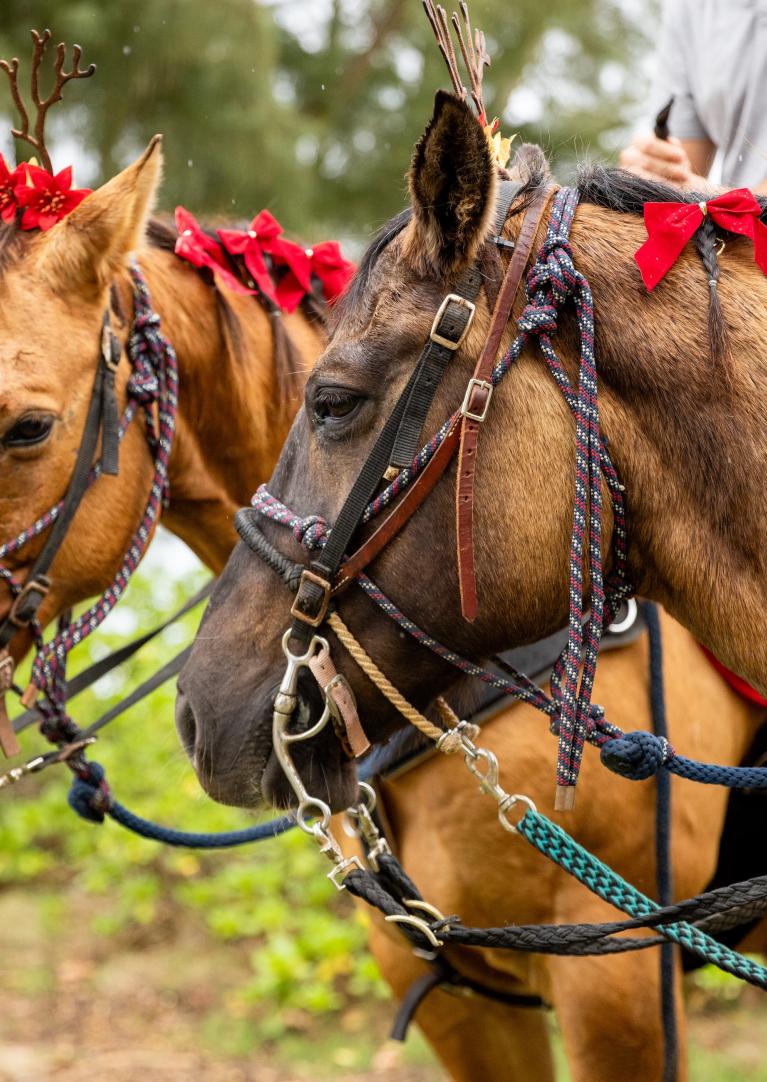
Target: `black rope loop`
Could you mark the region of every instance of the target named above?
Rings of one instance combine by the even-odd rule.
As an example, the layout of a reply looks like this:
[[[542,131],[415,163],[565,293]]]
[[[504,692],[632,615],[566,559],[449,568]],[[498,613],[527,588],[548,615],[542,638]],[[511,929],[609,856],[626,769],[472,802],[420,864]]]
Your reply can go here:
[[[290,560],[281,554],[277,548],[270,543],[257,524],[258,513],[252,508],[243,508],[236,513],[234,521],[235,527],[242,541],[268,565],[271,569],[277,573],[291,590],[296,591],[299,587],[301,576],[304,570],[304,565]]]

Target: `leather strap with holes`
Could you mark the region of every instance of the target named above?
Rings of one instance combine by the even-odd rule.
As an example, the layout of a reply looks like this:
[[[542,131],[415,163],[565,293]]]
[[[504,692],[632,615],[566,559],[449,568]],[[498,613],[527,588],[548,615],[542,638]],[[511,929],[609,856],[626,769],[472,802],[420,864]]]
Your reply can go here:
[[[504,332],[542,219],[556,188],[541,188],[536,193],[526,214],[494,308],[490,330],[471,379],[468,384],[462,408],[463,419],[459,451],[456,487],[457,557],[462,616],[468,620],[475,620],[477,613],[477,602],[473,540],[473,521],[475,470],[480,427],[487,414],[493,391],[490,379]]]

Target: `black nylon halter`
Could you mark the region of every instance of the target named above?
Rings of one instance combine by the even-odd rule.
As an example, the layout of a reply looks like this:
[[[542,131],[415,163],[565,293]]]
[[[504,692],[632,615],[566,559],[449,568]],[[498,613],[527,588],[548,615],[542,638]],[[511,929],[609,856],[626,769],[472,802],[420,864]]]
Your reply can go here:
[[[409,463],[417,452],[422,427],[440,381],[466,333],[473,317],[475,302],[483,283],[481,266],[479,259],[459,276],[453,290],[444,300],[434,320],[430,336],[406,385],[385,423],[350,491],[335,521],[324,548],[303,572],[291,611],[293,615],[292,635],[298,642],[306,642],[324,617],[330,598],[330,584],[346,553],[366,507],[389,467],[398,468]],[[520,182],[502,181],[499,186],[495,225],[495,236],[501,235],[510,206],[523,187]],[[255,546],[245,537],[246,542],[264,559],[264,545]],[[251,538],[258,528],[253,524],[248,533]]]
[[[78,453],[61,510],[19,593],[15,598],[7,615],[0,625],[0,650],[4,650],[18,632],[29,627],[51,586],[48,572],[66,536],[73,519],[89,486],[89,477],[98,444],[101,438],[100,472],[113,476],[118,474],[119,442],[119,420],[115,389],[115,378],[121,354],[120,343],[111,330],[109,310],[103,316],[99,361]]]

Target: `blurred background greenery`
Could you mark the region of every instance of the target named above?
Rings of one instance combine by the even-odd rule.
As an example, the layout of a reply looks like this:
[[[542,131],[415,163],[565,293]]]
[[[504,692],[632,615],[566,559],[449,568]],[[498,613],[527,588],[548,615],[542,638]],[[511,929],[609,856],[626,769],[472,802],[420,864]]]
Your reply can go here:
[[[147,1078],[186,1078],[180,1058],[196,1047],[188,1077],[276,1079],[272,1074],[217,1073],[217,1063],[249,1062],[255,1048],[291,1062],[290,1077],[313,1078],[369,1067],[392,1012],[370,1007],[388,994],[365,948],[365,919],[326,881],[321,859],[299,832],[243,850],[204,854],[164,849],[107,823],[100,827],[80,821],[66,806],[67,774],[53,769],[0,796],[0,984],[5,994],[0,1020],[0,1079],[42,1079],[52,1054],[56,1064],[77,1060],[79,1043],[111,1078],[136,1079],[139,1061],[95,1060],[98,1043],[143,1047],[153,1039]],[[434,89],[448,83],[418,0],[136,0],[129,4],[89,0],[4,0],[0,7],[0,56],[18,55],[28,72],[29,27],[51,27],[55,40],[78,41],[99,70],[93,80],[68,86],[64,105],[52,114],[50,146],[55,168],[74,162],[76,184],[98,185],[130,161],[156,131],[164,132],[167,164],[160,206],[168,212],[179,202],[203,216],[248,219],[267,206],[290,231],[311,240],[338,235],[358,249],[370,232],[403,204],[406,163],[430,112]],[[646,108],[656,3],[649,0],[514,0],[473,0],[473,17],[486,29],[494,63],[486,79],[489,109],[503,118],[504,131],[544,145],[561,177],[582,157],[612,155]],[[228,829],[251,822],[244,814],[215,805],[202,794],[177,741],[172,722],[172,684],[109,727],[94,756],[104,764],[118,798],[136,811],[169,825],[198,830]],[[167,537],[157,543],[101,635],[75,653],[74,672],[139,628],[149,627],[200,584],[206,572]],[[78,701],[75,715],[84,725],[133,687],[194,632],[196,613]],[[729,1056],[716,1050],[723,1037],[709,1020],[695,1054],[695,1079],[766,1079],[748,1042]],[[707,973],[695,988],[702,1005],[742,1004],[750,991]],[[0,151],[13,161],[10,98],[0,77]],[[401,1078],[436,1078],[417,1039]],[[41,747],[34,733],[24,734],[26,753]],[[724,1024],[737,1031],[737,1017],[729,1014]]]
[[[71,84],[52,124],[53,166],[75,161],[77,182],[92,185],[104,180],[137,155],[155,131],[164,133],[167,168],[161,202],[167,210],[179,203],[209,216],[249,217],[266,206],[294,232],[308,238],[364,235],[402,206],[403,177],[414,142],[428,118],[435,88],[449,84],[419,0],[137,0],[125,4],[98,0],[4,0],[0,7],[0,55],[29,60],[29,26],[52,27],[55,41],[79,42],[99,70],[91,81]],[[503,118],[505,130],[542,143],[559,169],[567,169],[577,156],[612,154],[637,116],[648,89],[648,38],[643,26],[653,24],[658,0],[501,0],[475,0],[472,17],[486,30],[493,64],[486,77],[488,109]],[[0,117],[10,118],[9,99],[0,86]],[[0,123],[0,149],[10,150],[6,123]]]

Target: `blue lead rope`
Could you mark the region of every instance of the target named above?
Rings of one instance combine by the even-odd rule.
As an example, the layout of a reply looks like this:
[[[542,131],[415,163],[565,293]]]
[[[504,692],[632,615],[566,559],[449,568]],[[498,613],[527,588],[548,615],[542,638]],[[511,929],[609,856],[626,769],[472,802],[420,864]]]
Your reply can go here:
[[[74,777],[68,794],[68,803],[81,817],[95,823],[103,823],[106,815],[127,829],[145,838],[173,846],[197,849],[219,849],[239,846],[279,835],[293,828],[296,824],[294,815],[288,815],[248,828],[224,832],[209,833],[187,832],[161,826],[136,815],[114,799],[106,783],[104,768],[99,763],[92,761],[87,764],[87,774],[79,774]]]

